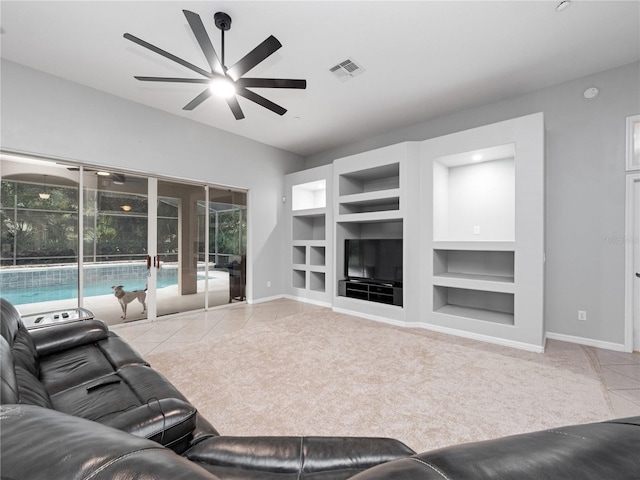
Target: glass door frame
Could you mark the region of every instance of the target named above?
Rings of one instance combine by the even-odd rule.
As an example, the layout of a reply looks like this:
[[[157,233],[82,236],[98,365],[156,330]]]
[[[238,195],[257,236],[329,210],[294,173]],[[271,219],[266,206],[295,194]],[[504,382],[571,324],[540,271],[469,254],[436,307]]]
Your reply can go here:
[[[158,189],[158,179],[155,177],[148,176],[147,197],[148,210],[147,215],[148,224],[147,243],[147,254],[150,259],[150,267],[148,271],[147,312],[147,320],[155,320],[157,317],[157,283],[158,271],[157,232],[157,211]]]

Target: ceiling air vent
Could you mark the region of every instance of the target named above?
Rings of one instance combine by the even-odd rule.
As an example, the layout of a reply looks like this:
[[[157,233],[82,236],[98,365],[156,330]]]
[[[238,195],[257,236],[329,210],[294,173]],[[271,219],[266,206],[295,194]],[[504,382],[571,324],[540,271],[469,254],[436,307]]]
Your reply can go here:
[[[348,58],[344,61],[336,65],[328,70],[333,73],[341,80],[347,80],[352,77],[356,76],[364,72],[365,70],[353,60]]]

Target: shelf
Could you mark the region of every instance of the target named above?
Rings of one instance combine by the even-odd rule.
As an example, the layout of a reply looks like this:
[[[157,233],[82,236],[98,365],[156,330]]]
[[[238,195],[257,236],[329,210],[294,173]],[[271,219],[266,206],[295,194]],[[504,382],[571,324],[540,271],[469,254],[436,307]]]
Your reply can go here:
[[[389,164],[342,174],[339,177],[338,195],[340,196],[356,194],[368,192],[374,192],[392,189],[398,189],[400,185],[399,174],[399,162]]]
[[[445,250],[463,250],[486,251],[515,251],[516,247],[516,243],[513,241],[434,241],[432,245],[434,249]]]
[[[399,211],[396,210],[392,211],[383,211],[360,213],[338,215],[336,222],[353,223],[374,223],[394,221],[402,221],[403,217]]]
[[[389,286],[376,283],[369,283],[362,281],[355,281],[343,280],[339,282],[339,295],[350,298],[362,300],[370,302],[380,303],[402,307],[403,303],[403,291],[402,287]]]
[[[293,271],[292,269],[292,285],[294,288],[305,289],[306,287],[306,272],[303,270],[294,269]]]
[[[514,294],[510,293],[468,289],[435,285],[433,289],[433,312],[439,313],[510,325],[514,325]]]
[[[491,322],[510,326],[514,325],[514,314],[474,308],[451,305],[446,305],[435,310],[433,312],[441,314],[467,318],[475,320]]]
[[[309,286],[310,290],[320,292],[325,292],[326,286],[325,277],[325,273],[321,272],[311,271],[309,279],[310,279],[310,284]]]
[[[377,199],[373,199],[365,201],[359,201],[343,202],[339,204],[339,215],[348,215],[353,214],[374,212],[393,211],[400,211],[400,198],[396,196],[394,197]]]
[[[306,247],[304,246],[300,246],[294,245],[292,248],[292,263],[295,264],[299,264],[303,265],[306,264]]]
[[[506,283],[508,284],[513,283],[514,279],[515,278],[507,276],[491,275],[477,274],[455,273],[446,272],[434,276],[434,282],[436,278],[437,279],[444,281],[448,279],[457,280],[465,280],[481,282],[485,282]]]
[[[335,291],[335,281],[333,260],[334,220],[334,172],[333,165],[324,165],[319,167],[298,171],[285,175],[285,187],[283,201],[286,212],[287,244],[291,246],[287,253],[290,266],[286,276],[284,290],[286,295],[305,301],[317,302],[324,305],[329,305]]]
[[[326,240],[293,240],[292,242],[292,246],[306,247],[310,247],[315,246],[322,247],[326,246]]]
[[[444,273],[433,276],[433,284],[437,286],[450,287],[474,290],[490,291],[494,292],[511,293],[515,293],[515,286],[513,281],[513,277],[507,277],[491,275],[465,274],[455,273]]]
[[[389,201],[400,198],[400,188],[394,188],[389,190],[343,195],[338,198],[338,204],[366,204],[384,201],[387,198]]]
[[[292,209],[295,215],[301,211],[317,209],[326,207],[326,180],[323,179],[292,186]]]
[[[450,250],[438,249],[433,251],[433,279],[434,285],[474,290],[484,290],[494,292],[515,293],[514,274],[515,269],[514,265],[515,257],[514,251],[482,250]]]
[[[292,219],[292,231],[293,241],[312,240],[325,240],[326,236],[325,215],[315,215],[313,216],[294,216]]]
[[[325,266],[309,266],[308,269],[310,272],[325,273],[326,273],[327,269],[327,267]]]
[[[292,213],[292,217],[320,217],[326,215],[326,208],[312,208],[310,209],[294,211]]]
[[[323,246],[310,246],[309,251],[309,264],[313,266],[326,266],[326,248]]]

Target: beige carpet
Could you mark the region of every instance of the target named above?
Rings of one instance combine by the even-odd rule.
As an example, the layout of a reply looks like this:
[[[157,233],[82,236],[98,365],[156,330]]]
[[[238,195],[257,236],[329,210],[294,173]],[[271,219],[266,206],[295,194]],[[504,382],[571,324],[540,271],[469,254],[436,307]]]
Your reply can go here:
[[[221,433],[227,435],[324,435],[387,436],[397,438],[418,451],[459,443],[577,423],[606,420],[613,417],[607,395],[585,349],[580,346],[559,342],[549,342],[546,354],[536,354],[418,330],[402,329],[321,309],[253,326],[186,348],[149,355],[148,361],[171,380]]]

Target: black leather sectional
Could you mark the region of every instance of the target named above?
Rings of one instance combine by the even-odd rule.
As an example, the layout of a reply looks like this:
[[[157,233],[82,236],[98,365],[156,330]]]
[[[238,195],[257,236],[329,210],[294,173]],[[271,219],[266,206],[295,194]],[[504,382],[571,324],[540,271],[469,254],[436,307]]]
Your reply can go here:
[[[640,417],[562,428],[458,446],[417,454],[398,440],[382,438],[340,437],[232,437],[221,435],[171,383],[152,368],[125,342],[98,320],[77,321],[27,331],[15,307],[0,298],[1,314],[0,363],[1,382],[0,399],[1,479],[227,479],[231,480],[250,479],[281,480],[290,479],[336,480],[413,479],[582,479],[640,479]]]

